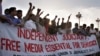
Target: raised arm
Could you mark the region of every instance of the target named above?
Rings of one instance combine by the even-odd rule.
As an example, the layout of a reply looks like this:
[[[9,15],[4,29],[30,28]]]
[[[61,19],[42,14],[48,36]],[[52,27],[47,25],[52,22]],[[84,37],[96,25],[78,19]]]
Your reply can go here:
[[[38,8],[37,10],[36,17],[36,22],[40,23],[39,22],[40,16],[43,12],[40,11],[42,10]]]
[[[39,16],[39,14],[41,10],[41,8],[40,10],[38,7],[36,16]]]
[[[34,8],[35,10],[35,6],[32,7],[32,3],[29,3],[29,8],[27,13],[25,17],[24,19],[23,17],[24,22],[27,21],[27,20],[32,12],[33,10]]]
[[[56,20],[58,16],[56,15],[54,19],[55,20]]]
[[[72,14],[71,13],[68,17],[67,23],[68,21],[69,23],[70,18]]]
[[[29,3],[29,8],[27,12],[26,16],[28,16],[30,11],[31,11],[32,5],[32,3]]]
[[[43,11],[39,13],[39,16],[43,14],[45,12]]]
[[[62,23],[61,24],[65,23],[64,22],[64,18],[62,18]]]
[[[69,22],[71,15],[71,13],[68,17],[67,24],[66,25],[66,29],[71,29],[72,25],[72,24],[73,23]]]
[[[46,17],[50,15],[48,14],[47,14],[42,18],[48,18]]]
[[[58,18],[57,26],[59,26],[59,24],[60,18]]]

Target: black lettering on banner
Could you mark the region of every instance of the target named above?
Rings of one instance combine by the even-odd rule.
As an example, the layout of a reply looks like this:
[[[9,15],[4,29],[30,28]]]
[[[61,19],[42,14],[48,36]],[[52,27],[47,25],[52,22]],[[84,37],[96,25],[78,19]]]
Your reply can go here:
[[[52,55],[43,55],[46,56],[57,56],[54,54],[50,54]]]
[[[81,50],[77,51],[74,51],[74,54],[81,54],[89,52],[89,50]]]
[[[66,55],[68,55],[68,52],[62,52],[58,53],[59,56]]]
[[[70,54],[72,54],[72,51],[69,51]]]
[[[17,55],[13,54],[13,56],[20,56],[22,55]]]
[[[93,49],[89,49],[89,52],[95,51]]]

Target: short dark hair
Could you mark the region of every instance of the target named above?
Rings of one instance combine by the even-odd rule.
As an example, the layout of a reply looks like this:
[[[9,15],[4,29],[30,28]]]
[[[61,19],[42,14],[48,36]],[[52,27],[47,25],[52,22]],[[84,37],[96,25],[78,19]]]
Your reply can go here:
[[[9,14],[9,9],[8,8],[4,10],[5,15],[6,14]]]
[[[75,23],[75,26],[78,26],[78,23]]]
[[[17,10],[17,14],[18,13],[22,12],[22,10]]]
[[[92,26],[94,26],[94,24],[89,24]]]
[[[10,13],[16,9],[16,7],[10,7],[9,9],[9,13]]]
[[[86,24],[82,24],[84,25],[81,27],[86,28]]]

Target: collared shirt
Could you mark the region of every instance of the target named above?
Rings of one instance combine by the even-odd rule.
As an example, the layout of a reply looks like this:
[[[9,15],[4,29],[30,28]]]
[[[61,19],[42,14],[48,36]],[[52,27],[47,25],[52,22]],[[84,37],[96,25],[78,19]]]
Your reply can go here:
[[[14,25],[16,25],[21,23],[20,20],[10,15],[6,15],[6,18],[7,16],[9,20],[10,19]]]
[[[25,27],[27,29],[33,30],[32,29],[36,30],[36,25],[34,21],[30,20],[28,20],[27,22],[26,20]]]
[[[73,30],[73,33],[76,33],[76,35],[79,31],[79,29],[77,28],[73,28],[72,32]]]
[[[46,30],[45,26],[39,25],[41,24],[37,23],[37,28],[40,33],[45,34],[46,34]]]

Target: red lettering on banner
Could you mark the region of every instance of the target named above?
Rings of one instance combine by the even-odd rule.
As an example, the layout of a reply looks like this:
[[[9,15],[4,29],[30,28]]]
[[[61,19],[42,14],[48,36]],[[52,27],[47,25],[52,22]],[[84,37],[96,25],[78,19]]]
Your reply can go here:
[[[82,35],[70,34],[66,34],[64,35],[63,36],[63,40],[86,40],[86,37]]]
[[[56,35],[48,35],[45,37],[45,41],[48,42],[58,41],[58,39]]]
[[[62,50],[67,49],[72,49],[69,43],[55,43],[57,44],[53,44],[45,45],[45,47],[47,52],[54,52],[58,50],[60,50],[64,49]]]
[[[39,41],[44,41],[45,39],[45,35],[41,33],[40,33],[37,35],[39,39]]]
[[[97,45],[96,40],[91,40],[93,41],[85,42],[81,42],[82,47],[85,48]]]
[[[73,42],[74,49],[75,48],[80,48],[80,43],[78,42]]]
[[[20,48],[19,50],[20,46],[19,47],[20,42],[18,41],[10,40],[6,38],[1,38],[0,41],[1,46],[0,44],[1,47],[0,47],[3,51],[4,49],[7,50],[20,52]]]
[[[32,31],[27,29],[18,28],[18,37],[21,37],[19,38],[23,37],[25,39],[29,39],[36,40],[35,36],[35,32]]]
[[[18,37],[21,38],[27,39],[30,40],[36,40],[48,42],[58,41],[57,36],[55,35],[45,35],[41,33],[37,32],[34,32],[30,30],[26,29],[18,28]]]
[[[22,28],[18,28],[18,33],[17,31],[18,37],[26,37],[25,34],[25,30],[22,30]]]
[[[39,53],[43,52],[43,49],[42,44],[38,44],[28,43],[29,44],[24,43],[25,48],[25,52],[28,52]]]

